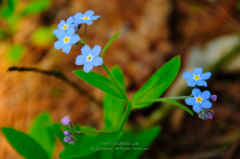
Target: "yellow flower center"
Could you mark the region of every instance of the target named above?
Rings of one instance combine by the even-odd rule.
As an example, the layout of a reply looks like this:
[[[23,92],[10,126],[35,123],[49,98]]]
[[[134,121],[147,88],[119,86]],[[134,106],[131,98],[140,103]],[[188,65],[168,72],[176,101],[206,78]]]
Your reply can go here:
[[[66,30],[68,27],[68,25],[64,24],[62,28],[64,30]]]
[[[64,43],[68,43],[70,40],[71,39],[67,36],[65,37],[64,38]]]
[[[197,103],[201,103],[203,100],[203,98],[199,97],[197,97],[196,100]]]
[[[195,80],[199,80],[200,78],[200,76],[198,75],[196,75],[192,78]]]
[[[92,60],[92,56],[90,54],[88,57],[87,55],[87,60],[90,61]]]
[[[81,19],[85,20],[89,20],[89,17],[87,16],[85,16]]]

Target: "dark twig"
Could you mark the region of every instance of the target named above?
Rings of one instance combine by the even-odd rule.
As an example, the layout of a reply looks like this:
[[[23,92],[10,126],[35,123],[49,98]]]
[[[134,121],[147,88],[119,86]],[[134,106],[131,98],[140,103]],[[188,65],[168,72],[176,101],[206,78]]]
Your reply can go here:
[[[79,94],[83,94],[89,97],[90,100],[97,104],[100,104],[96,99],[92,97],[93,96],[88,93],[88,92],[81,88],[74,82],[68,79],[62,72],[54,70],[46,70],[30,67],[21,67],[13,66],[8,68],[8,71],[13,72],[11,71],[26,72],[34,72],[49,76],[55,77],[55,78],[59,79],[65,83],[69,85],[76,90]]]

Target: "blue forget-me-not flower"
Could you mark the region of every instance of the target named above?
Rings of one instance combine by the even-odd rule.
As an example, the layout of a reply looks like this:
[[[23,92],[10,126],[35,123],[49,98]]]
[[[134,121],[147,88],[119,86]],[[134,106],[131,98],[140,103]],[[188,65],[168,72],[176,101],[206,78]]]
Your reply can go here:
[[[91,49],[88,45],[84,45],[81,49],[82,55],[77,56],[75,63],[77,65],[84,65],[83,70],[86,72],[90,72],[94,66],[99,66],[103,64],[103,60],[102,59],[99,55],[101,51],[101,47],[99,45],[95,45],[93,49]]]
[[[77,43],[80,39],[79,35],[77,34],[75,34],[74,30],[70,29],[65,32],[57,32],[56,36],[57,36],[58,39],[59,40],[54,43],[54,46],[57,50],[62,49],[63,52],[67,54],[70,52],[72,45]]]
[[[207,83],[206,80],[207,80],[211,77],[211,73],[209,72],[203,73],[203,70],[200,66],[199,68],[195,68],[192,73],[188,72],[184,72],[183,75],[183,79],[184,77],[187,81],[186,82],[188,86],[193,87],[198,86],[202,86],[207,87]]]
[[[80,12],[75,14],[74,17],[74,22],[77,24],[86,24],[90,25],[94,22],[93,21],[98,19],[99,18],[101,17],[99,16],[94,16],[94,11],[90,10],[88,10],[84,13],[80,13]]]
[[[201,91],[200,89],[196,88],[195,87],[192,91],[192,97],[186,98],[185,101],[187,105],[189,105],[193,106],[193,108],[194,112],[199,113],[200,113],[202,109],[208,109],[212,107],[212,103],[209,100],[211,96],[211,95],[210,91],[206,90],[202,92]]]
[[[57,37],[60,33],[61,35],[61,32],[68,32],[66,31],[70,30],[74,32],[74,19],[71,17],[69,17],[66,21],[62,20],[60,22],[58,25],[58,28],[53,31],[53,32]]]

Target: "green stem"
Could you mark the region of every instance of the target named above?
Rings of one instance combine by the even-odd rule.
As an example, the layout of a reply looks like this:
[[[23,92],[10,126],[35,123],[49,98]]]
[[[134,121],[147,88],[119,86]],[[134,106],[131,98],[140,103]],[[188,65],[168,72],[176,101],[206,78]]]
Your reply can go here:
[[[173,97],[169,97],[161,98],[159,99],[164,99],[162,100],[167,99],[180,100],[185,99],[191,96],[175,96]]]
[[[125,99],[126,103],[125,114],[124,112],[123,118],[121,122],[119,130],[122,130],[124,128],[126,121],[127,120],[129,115],[131,111],[131,103],[127,97],[124,91],[123,90],[123,89],[116,79],[114,77],[105,64],[103,64],[103,66],[106,72],[115,84]]]
[[[114,77],[105,64],[102,65],[105,71],[108,75],[111,80],[112,80],[119,90],[122,95],[125,99],[126,101],[130,103],[124,91],[123,90],[123,89],[120,85],[119,83]]]
[[[155,99],[147,101],[143,103],[139,103],[138,105],[140,106],[141,105],[149,104],[150,103],[161,102],[165,102],[165,101],[170,99],[171,100],[182,100],[187,98],[191,96],[177,96],[175,97],[168,97]]]
[[[87,44],[85,40],[84,39],[80,39],[80,41],[79,41],[81,45],[86,45]]]
[[[127,102],[126,106],[125,110],[126,109],[124,114],[120,125],[119,130],[120,132],[124,127],[125,125],[129,115],[130,115],[131,111],[131,103],[129,102]]]
[[[84,28],[83,35],[82,39],[85,44],[86,44],[86,40],[87,28],[87,24],[84,24],[83,27]]]

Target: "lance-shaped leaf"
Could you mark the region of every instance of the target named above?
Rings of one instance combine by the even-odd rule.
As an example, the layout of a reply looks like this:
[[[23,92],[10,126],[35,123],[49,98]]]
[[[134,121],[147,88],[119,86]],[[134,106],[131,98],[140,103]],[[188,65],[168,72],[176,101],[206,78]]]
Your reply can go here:
[[[96,73],[92,72],[87,73],[82,70],[75,70],[74,73],[80,78],[89,84],[109,94],[110,95],[114,96],[121,99],[124,98],[120,91],[119,90],[112,82],[112,81],[101,75]]]
[[[124,158],[125,159],[138,159],[143,153],[143,152],[147,150],[155,138],[156,138],[160,131],[160,128],[158,127],[154,127],[156,128],[152,128],[145,130],[144,130],[136,134],[129,131],[124,133],[118,143],[125,143],[125,145],[116,145],[115,149],[116,149],[114,156],[118,159]]]
[[[40,115],[34,120],[34,121],[31,127],[30,126],[29,135],[34,139],[41,145],[48,154],[49,156],[49,158],[51,158],[53,154],[55,143],[54,131],[52,127],[53,126],[53,122],[52,122],[48,113],[44,113]]]
[[[152,76],[144,85],[141,89],[134,94],[132,101],[133,109],[146,107],[152,104],[153,103],[147,103],[145,102],[150,101],[157,98],[163,94],[176,77],[179,71],[180,65],[180,57],[178,56],[172,59],[155,72]]]
[[[121,121],[124,114],[124,106],[125,102],[123,100],[119,100],[119,99],[108,94],[105,94],[104,101],[104,117],[105,129],[115,130],[119,128],[121,123],[120,121]],[[112,72],[112,74],[119,84],[119,86],[123,88],[125,92],[125,87],[123,73],[119,67],[113,67]]]
[[[33,138],[26,134],[17,130],[11,128],[3,127],[2,130],[3,133],[6,138],[13,148],[21,155],[27,159],[49,159],[47,152],[43,149],[41,145],[36,142]]]
[[[86,135],[84,134],[80,136],[79,140],[77,140],[75,144],[66,146],[64,150],[61,152],[59,157],[63,159],[74,159],[88,156],[102,149],[106,143],[112,142],[116,142],[119,138],[121,136],[117,133],[110,133],[106,134],[90,135]]]

